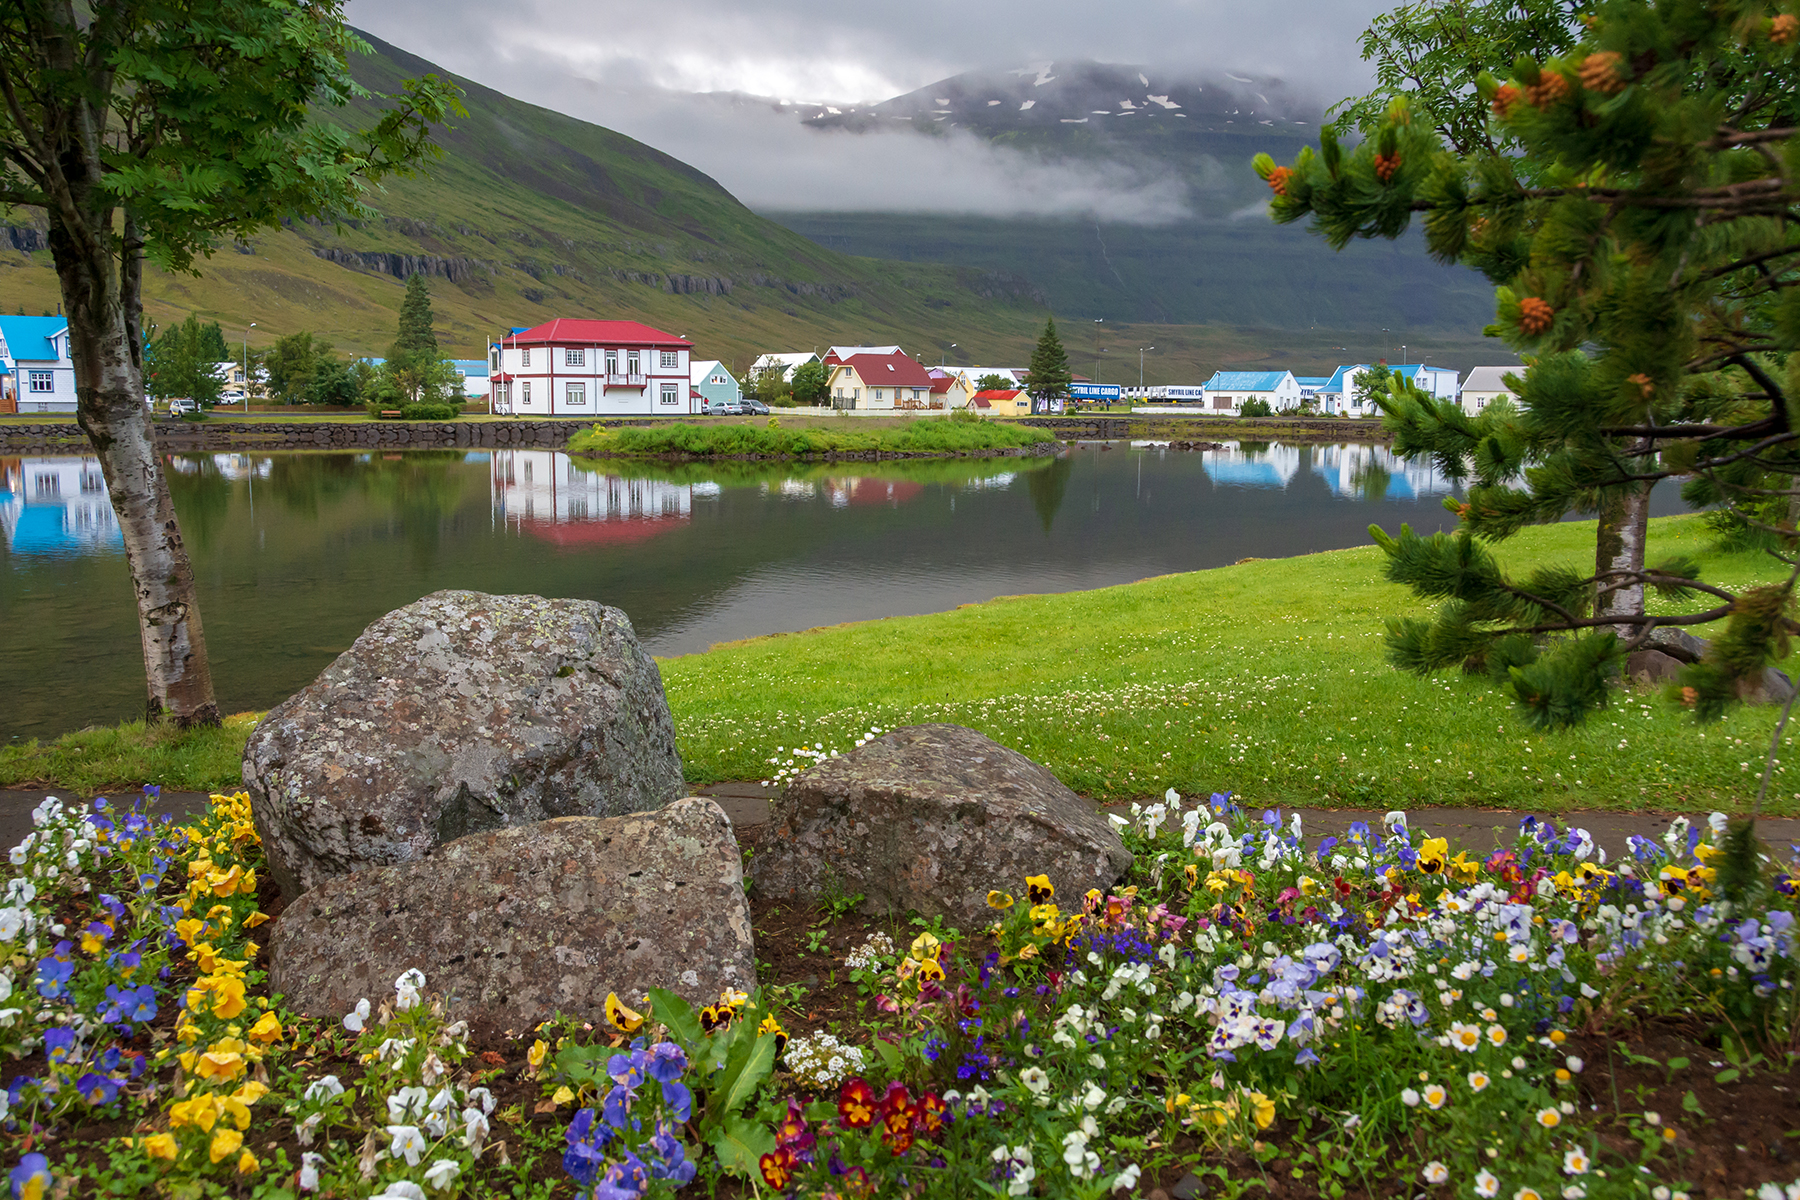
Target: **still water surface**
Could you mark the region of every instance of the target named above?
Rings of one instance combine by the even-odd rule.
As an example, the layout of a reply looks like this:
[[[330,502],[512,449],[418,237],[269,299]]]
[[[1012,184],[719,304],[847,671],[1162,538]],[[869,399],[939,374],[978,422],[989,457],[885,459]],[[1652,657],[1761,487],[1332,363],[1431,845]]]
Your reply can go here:
[[[442,587],[587,598],[622,607],[653,654],[700,652],[715,642],[845,621],[936,611],[1000,595],[1089,589],[1166,573],[1365,544],[1369,522],[1431,530],[1454,525],[1440,502],[1451,486],[1428,467],[1403,464],[1379,446],[1248,444],[1202,453],[1117,444],[1081,447],[1056,460],[968,460],[911,464],[736,464],[681,468],[603,466],[550,451],[169,455],[176,505],[194,558],[217,695],[225,712],[267,708],[305,685],[374,618]],[[118,530],[91,457],[0,458],[0,738],[43,736],[141,714],[142,664]]]

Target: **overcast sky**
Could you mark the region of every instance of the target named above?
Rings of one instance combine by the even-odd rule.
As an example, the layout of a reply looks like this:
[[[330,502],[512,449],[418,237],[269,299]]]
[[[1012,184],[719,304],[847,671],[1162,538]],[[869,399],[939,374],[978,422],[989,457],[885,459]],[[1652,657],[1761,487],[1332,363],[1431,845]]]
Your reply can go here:
[[[1324,104],[1365,88],[1370,72],[1357,53],[1357,35],[1394,0],[1141,0],[1125,5],[1079,0],[908,0],[904,3],[831,0],[512,0],[351,0],[347,9],[353,24],[455,72],[519,98],[624,132],[705,170],[753,208],[944,211],[1002,214],[1079,214],[1114,220],[1163,221],[1183,214],[1182,190],[1167,181],[1026,160],[972,137],[926,138],[904,132],[850,138],[807,130],[767,105],[691,99],[691,93],[739,93],[778,99],[854,104],[885,99],[964,71],[1074,58],[1126,63],[1190,78],[1232,73],[1276,76]]]

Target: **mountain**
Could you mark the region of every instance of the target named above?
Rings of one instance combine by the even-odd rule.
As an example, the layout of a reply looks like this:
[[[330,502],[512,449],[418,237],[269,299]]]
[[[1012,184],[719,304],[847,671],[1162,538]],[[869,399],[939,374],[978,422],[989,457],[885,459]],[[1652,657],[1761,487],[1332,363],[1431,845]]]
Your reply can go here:
[[[458,357],[479,357],[489,336],[564,314],[622,313],[694,339],[700,353],[742,365],[762,350],[875,340],[900,343],[924,357],[953,342],[986,349],[990,361],[1016,358],[1042,328],[1044,295],[1026,280],[997,269],[875,262],[830,250],[750,211],[704,173],[630,138],[458,78],[469,113],[439,138],[445,154],[423,177],[393,180],[367,198],[376,215],[338,225],[298,222],[222,249],[193,276],[147,273],[146,309],[156,323],[177,322],[190,312],[223,323],[229,341],[255,321],[254,344],[300,329],[320,332],[346,351],[382,354],[393,337],[405,275],[421,270],[430,274],[439,342]],[[0,306],[37,312],[57,305],[56,283],[37,228],[0,228]],[[405,78],[447,71],[371,37],[375,53],[352,62],[356,80],[376,92],[393,92]],[[371,122],[375,108],[364,102],[343,112],[346,123]]]
[[[767,215],[833,250],[913,262],[943,262],[1022,275],[1044,289],[1054,310],[1075,317],[1180,324],[1220,323],[1278,328],[1398,329],[1473,337],[1493,318],[1493,288],[1477,272],[1433,263],[1418,236],[1391,243],[1360,243],[1336,253],[1304,228],[1274,226],[1266,217],[1267,188],[1249,166],[1258,151],[1285,162],[1316,138],[1323,108],[1278,80],[1218,73],[1195,79],[1160,78],[1136,66],[1077,62],[962,74],[874,105],[842,108],[807,106],[799,119],[823,132],[868,136],[908,127],[924,137],[948,137],[959,131],[1020,153],[1038,164],[1059,163],[1109,179],[1120,189],[1160,188],[1179,196],[1181,214],[1167,220],[1130,222],[1074,218],[967,218],[900,212],[767,211]]]

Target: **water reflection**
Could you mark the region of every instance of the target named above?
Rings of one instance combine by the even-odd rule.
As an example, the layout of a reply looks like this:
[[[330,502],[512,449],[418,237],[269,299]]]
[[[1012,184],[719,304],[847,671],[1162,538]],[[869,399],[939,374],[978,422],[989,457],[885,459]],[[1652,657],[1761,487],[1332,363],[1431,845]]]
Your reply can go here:
[[[1222,486],[1287,490],[1304,468],[1325,481],[1333,496],[1371,500],[1410,500],[1453,493],[1456,485],[1428,461],[1410,462],[1398,457],[1385,446],[1356,443],[1313,445],[1288,445],[1267,442],[1245,441],[1225,444],[1221,449],[1201,452],[1202,466],[1211,481]],[[1133,448],[1169,453],[1167,441],[1135,441]]]
[[[108,497],[100,465],[94,456],[74,457],[0,457],[0,529],[11,553],[24,556],[63,557],[122,551],[122,536]]]
[[[691,519],[694,500],[694,485],[654,479],[627,477],[578,469],[569,454],[539,450],[504,450],[492,452],[490,464],[490,502],[495,521],[559,546],[595,546],[642,541],[670,531]]]

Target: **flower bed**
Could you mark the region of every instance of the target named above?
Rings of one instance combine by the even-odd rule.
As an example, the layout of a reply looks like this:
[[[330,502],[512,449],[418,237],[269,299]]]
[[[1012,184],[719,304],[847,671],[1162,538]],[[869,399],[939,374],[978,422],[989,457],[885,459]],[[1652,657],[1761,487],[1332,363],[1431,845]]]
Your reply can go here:
[[[39,808],[33,835],[13,852],[0,928],[13,953],[0,966],[0,1045],[14,1060],[0,1110],[14,1195],[458,1196],[872,1195],[1093,1197],[1170,1189],[1191,1173],[1211,1194],[1554,1197],[1799,1196],[1788,1131],[1800,1128],[1791,1065],[1795,1042],[1794,875],[1772,862],[1735,904],[1721,896],[1724,822],[1633,842],[1629,857],[1609,863],[1583,832],[1527,819],[1513,848],[1479,859],[1408,828],[1404,815],[1313,844],[1295,819],[1172,796],[1120,820],[1138,865],[1114,892],[1059,897],[1042,876],[989,896],[995,920],[982,931],[852,916],[850,898],[813,912],[756,903],[765,987],[695,1008],[666,991],[609,999],[602,1025],[558,1020],[479,1046],[415,971],[346,1014],[297,1015],[268,993],[255,932],[267,916],[260,849],[244,797],[221,797],[191,826],[150,821],[134,810]]]

